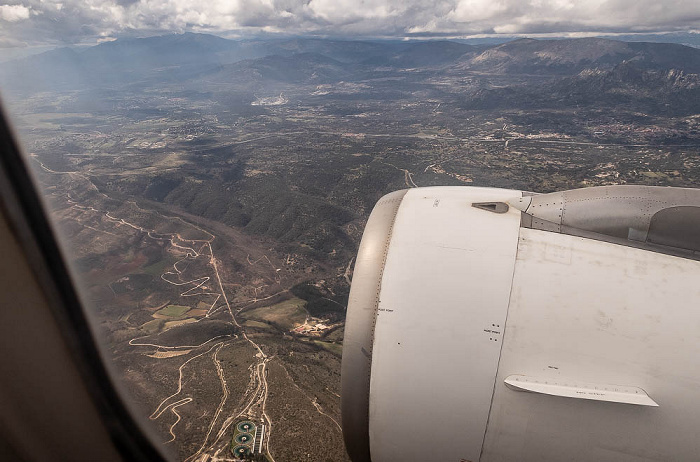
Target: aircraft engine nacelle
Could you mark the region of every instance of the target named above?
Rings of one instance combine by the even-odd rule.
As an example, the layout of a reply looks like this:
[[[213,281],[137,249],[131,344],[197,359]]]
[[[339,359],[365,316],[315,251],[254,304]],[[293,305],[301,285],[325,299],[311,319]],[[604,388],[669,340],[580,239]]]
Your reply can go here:
[[[695,460],[700,452],[700,366],[700,260],[700,190],[629,186],[607,186],[540,195],[513,190],[461,187],[420,188],[389,193],[377,203],[366,226],[355,264],[345,329],[342,370],[342,420],[347,451],[354,462],[424,461]]]

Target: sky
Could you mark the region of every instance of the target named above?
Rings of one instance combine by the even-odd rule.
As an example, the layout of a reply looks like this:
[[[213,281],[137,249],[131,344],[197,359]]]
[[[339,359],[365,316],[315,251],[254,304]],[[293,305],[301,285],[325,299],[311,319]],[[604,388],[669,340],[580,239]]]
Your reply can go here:
[[[186,31],[212,33],[229,37],[271,34],[374,38],[449,37],[536,35],[581,36],[597,34],[609,34],[683,32],[700,33],[700,0],[360,0],[32,0],[0,0],[0,48],[12,48],[97,43],[125,36],[143,36]]]

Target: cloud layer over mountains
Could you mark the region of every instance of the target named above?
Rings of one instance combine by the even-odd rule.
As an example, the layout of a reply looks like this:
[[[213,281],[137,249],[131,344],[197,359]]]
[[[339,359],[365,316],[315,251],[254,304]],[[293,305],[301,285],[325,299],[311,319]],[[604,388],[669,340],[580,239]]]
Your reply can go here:
[[[112,38],[117,35],[191,31],[214,32],[237,31],[243,34],[260,32],[341,36],[388,37],[403,37],[417,35],[515,34],[609,32],[621,33],[638,32],[695,31],[700,30],[700,3],[696,0],[587,0],[372,0],[211,0],[205,1],[179,0],[0,0],[0,45],[5,47],[52,43],[74,43]]]

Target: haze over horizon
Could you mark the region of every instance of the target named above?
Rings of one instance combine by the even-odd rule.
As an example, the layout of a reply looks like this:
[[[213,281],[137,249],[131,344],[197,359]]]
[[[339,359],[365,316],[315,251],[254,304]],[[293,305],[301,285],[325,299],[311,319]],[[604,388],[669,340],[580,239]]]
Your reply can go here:
[[[0,48],[11,49],[33,47],[93,44],[122,37],[140,37],[167,33],[202,32],[228,37],[301,35],[340,38],[445,38],[542,36],[571,37],[626,34],[673,34],[691,37],[691,43],[700,35],[700,3],[688,0],[677,0],[661,4],[651,0],[602,0],[583,2],[564,0],[533,0],[526,2],[515,0],[446,0],[435,3],[424,0],[366,0],[359,6],[351,0],[287,0],[215,1],[196,4],[185,0],[73,0],[53,1],[31,0],[5,0],[0,6]]]

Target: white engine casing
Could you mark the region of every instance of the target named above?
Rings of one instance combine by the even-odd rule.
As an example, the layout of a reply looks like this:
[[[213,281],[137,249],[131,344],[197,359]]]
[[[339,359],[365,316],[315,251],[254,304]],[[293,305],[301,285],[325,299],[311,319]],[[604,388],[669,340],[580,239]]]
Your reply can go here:
[[[358,253],[346,324],[343,364],[343,423],[347,449],[354,461],[493,461],[594,460],[598,461],[697,460],[700,454],[700,440],[694,436],[700,425],[700,369],[695,364],[700,354],[700,261],[618,243],[521,226],[523,213],[512,206],[502,213],[474,207],[473,203],[514,203],[524,195],[521,191],[462,187],[432,187],[396,192],[380,200],[369,221]]]

